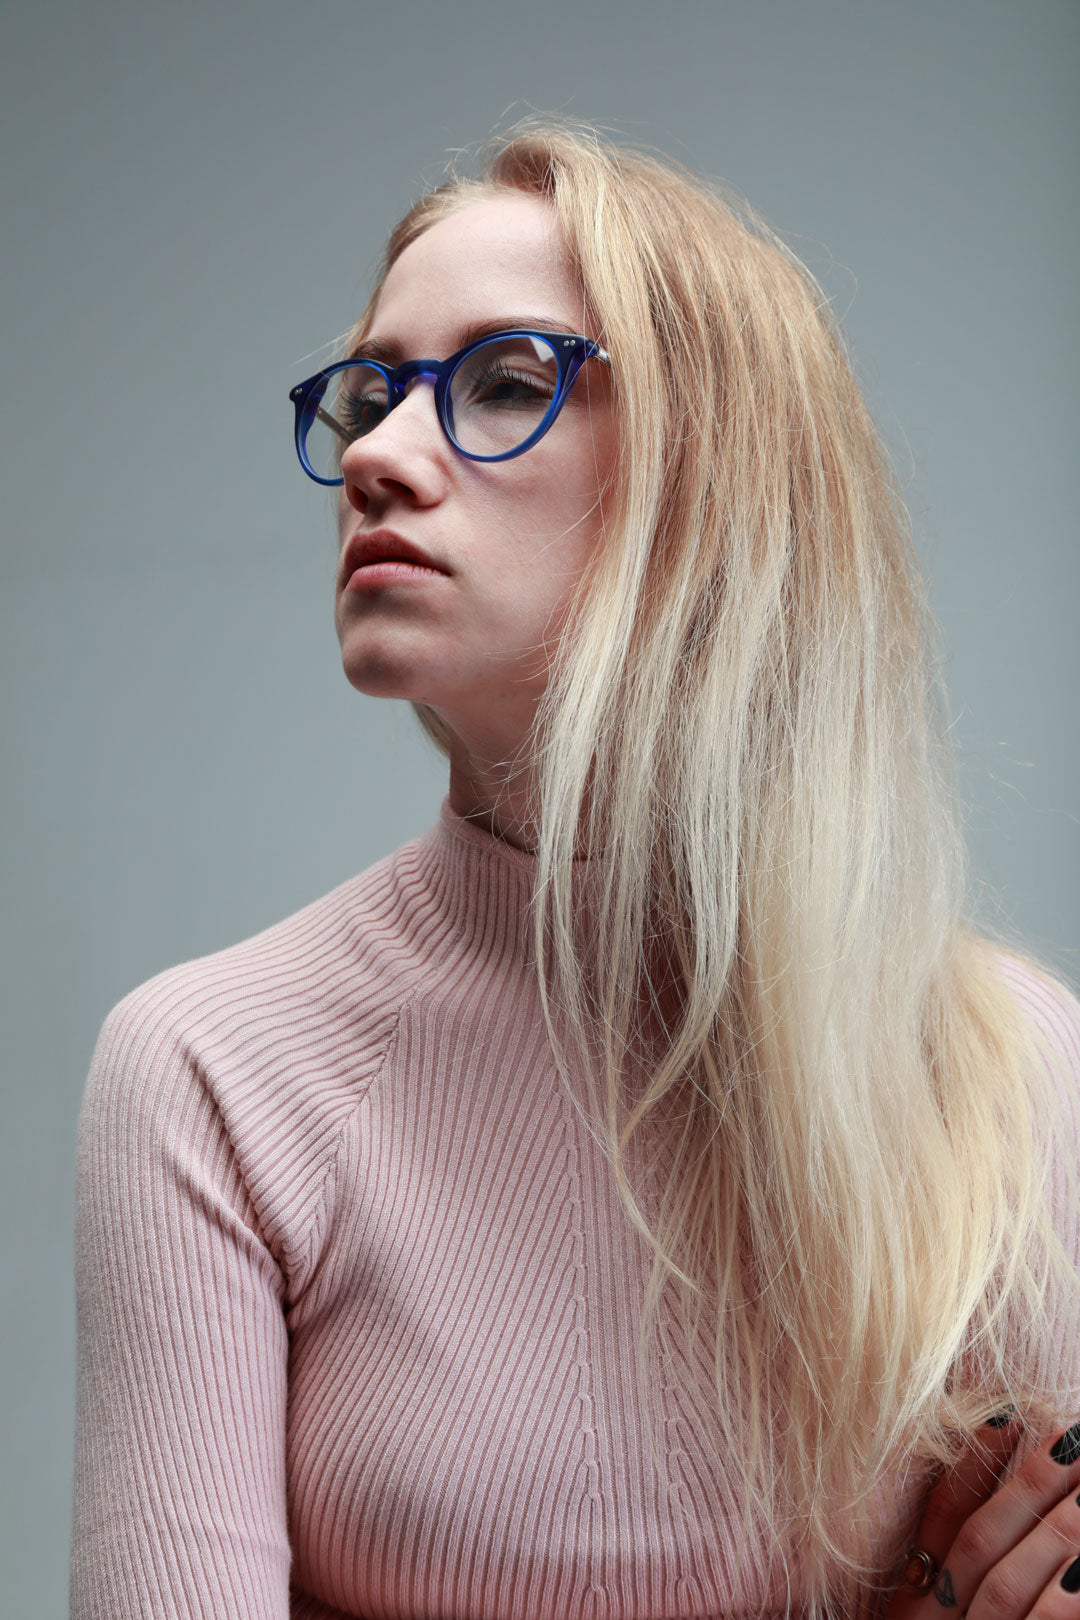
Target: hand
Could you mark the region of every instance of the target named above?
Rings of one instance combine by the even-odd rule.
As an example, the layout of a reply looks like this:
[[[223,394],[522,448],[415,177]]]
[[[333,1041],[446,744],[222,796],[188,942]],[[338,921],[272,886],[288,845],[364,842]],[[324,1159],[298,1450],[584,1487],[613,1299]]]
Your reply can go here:
[[[937,1572],[931,1590],[914,1592],[902,1585],[886,1611],[886,1620],[1026,1620],[1080,1620],[1080,1423],[1075,1423],[1062,1435],[1056,1435],[1036,1450],[1003,1486],[996,1483],[1016,1442],[1015,1425],[980,1430],[988,1457],[965,1456],[955,1470],[948,1471],[931,1491],[913,1545],[931,1555]]]

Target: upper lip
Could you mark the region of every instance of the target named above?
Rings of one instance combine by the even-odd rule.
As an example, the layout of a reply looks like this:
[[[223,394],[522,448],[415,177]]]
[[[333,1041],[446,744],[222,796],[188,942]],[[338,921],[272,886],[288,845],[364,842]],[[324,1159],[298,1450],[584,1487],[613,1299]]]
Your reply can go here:
[[[343,554],[342,575],[343,581],[347,581],[355,570],[377,562],[398,560],[415,563],[444,573],[449,571],[414,544],[388,528],[380,528],[366,533],[360,532],[353,534],[347,543]]]

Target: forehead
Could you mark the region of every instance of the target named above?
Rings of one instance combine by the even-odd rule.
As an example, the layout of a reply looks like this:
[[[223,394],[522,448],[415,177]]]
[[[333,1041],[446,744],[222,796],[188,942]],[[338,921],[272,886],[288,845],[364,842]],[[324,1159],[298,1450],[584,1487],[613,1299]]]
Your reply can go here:
[[[552,206],[542,199],[514,192],[473,202],[440,220],[406,248],[392,267],[379,294],[369,337],[393,341],[412,353],[449,351],[464,328],[495,319],[515,324],[531,317],[574,330],[583,329],[584,300],[581,285],[571,266]]]

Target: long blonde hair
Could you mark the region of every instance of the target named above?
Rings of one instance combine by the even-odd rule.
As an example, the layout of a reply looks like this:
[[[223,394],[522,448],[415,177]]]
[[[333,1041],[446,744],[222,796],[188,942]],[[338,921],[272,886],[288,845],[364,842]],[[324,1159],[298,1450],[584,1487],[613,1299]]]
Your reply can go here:
[[[1036,1419],[1058,1412],[1079,1393],[1049,1386],[1039,1370],[1051,1331],[1047,1301],[1076,1295],[1077,1279],[1047,1214],[1046,1145],[1054,1103],[1046,1064],[986,942],[965,921],[965,858],[929,616],[899,494],[823,293],[792,252],[747,209],[671,163],[611,144],[587,127],[521,126],[499,144],[479,180],[452,180],[413,207],[391,237],[385,266],[445,212],[504,187],[550,198],[615,372],[620,468],[601,543],[573,605],[536,726],[536,941],[545,1017],[565,1072],[594,1078],[593,1110],[628,1210],[656,1257],[642,1332],[694,1345],[716,1445],[739,1492],[743,1530],[789,1572],[798,1563],[809,1613],[842,1613],[889,1577],[873,1550],[874,1499],[890,1468],[949,1458],[1005,1398]],[[659,1188],[634,1174],[657,1120],[676,1136]],[[571,871],[583,848],[593,859],[586,924]],[[436,715],[419,711],[433,737],[446,742]]]

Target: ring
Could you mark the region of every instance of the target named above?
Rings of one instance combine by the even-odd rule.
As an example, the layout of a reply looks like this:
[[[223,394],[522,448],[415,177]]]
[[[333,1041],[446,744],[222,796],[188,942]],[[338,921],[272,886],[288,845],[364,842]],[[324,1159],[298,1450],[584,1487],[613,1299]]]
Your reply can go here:
[[[939,1572],[936,1562],[931,1554],[923,1549],[911,1548],[906,1556],[902,1580],[903,1585],[910,1591],[923,1592],[931,1589]]]

